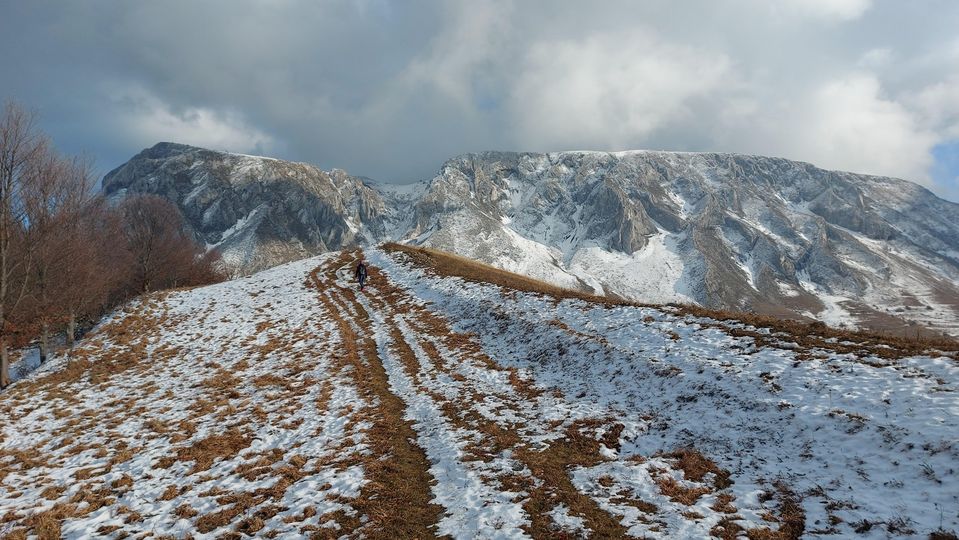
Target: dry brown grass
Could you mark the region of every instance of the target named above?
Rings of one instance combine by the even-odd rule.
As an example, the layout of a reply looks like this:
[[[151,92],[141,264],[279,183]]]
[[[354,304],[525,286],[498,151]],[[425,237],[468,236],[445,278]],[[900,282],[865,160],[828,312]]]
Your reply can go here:
[[[126,316],[106,324],[83,344],[70,352],[71,358],[65,368],[17,385],[4,395],[5,406],[26,402],[27,398],[42,399],[51,405],[54,417],[62,421],[58,432],[59,442],[50,445],[59,450],[57,459],[68,458],[90,450],[97,459],[109,458],[104,467],[83,467],[74,472],[73,478],[81,482],[108,473],[113,466],[131,458],[135,453],[121,440],[111,448],[101,442],[75,442],[81,437],[95,431],[111,439],[122,439],[119,435],[110,432],[125,422],[143,417],[146,408],[138,403],[139,396],[109,401],[95,408],[82,408],[73,385],[77,384],[90,387],[103,386],[113,377],[130,372],[144,372],[158,361],[165,361],[178,354],[178,348],[160,345],[150,355],[146,355],[146,347],[170,321],[165,315],[164,307],[148,297],[136,307],[126,307]],[[61,501],[65,487],[48,485],[40,495],[45,499],[59,502],[49,511],[19,518],[19,524],[38,537],[59,538],[59,524],[63,519],[83,516],[116,502],[115,495],[127,491],[133,484],[132,478],[125,475],[111,482],[94,487],[92,483],[84,485],[67,501]],[[50,468],[60,466],[55,463],[44,463],[34,458],[3,460],[5,452],[0,451],[0,479],[6,474],[11,465],[22,471],[41,465]],[[155,382],[147,381],[137,385],[133,394],[147,395],[157,389]],[[21,406],[17,412],[5,416],[15,422],[30,413],[29,409]],[[147,422],[155,432],[165,431],[162,423]],[[51,456],[48,452],[36,452],[36,456]]]
[[[198,511],[188,504],[184,504],[179,506],[175,509],[174,514],[181,518],[188,519],[194,517],[198,515]]]
[[[40,540],[58,540],[61,536],[61,527],[62,521],[74,516],[76,512],[76,504],[56,504],[51,509],[37,513],[27,518],[24,523],[35,536]]]
[[[4,536],[4,540],[28,540],[28,530],[23,528],[18,528],[11,531]]]
[[[191,446],[178,449],[176,459],[180,461],[194,461],[194,467],[190,474],[206,470],[218,459],[235,456],[242,450],[250,446],[252,439],[252,434],[242,432],[235,427],[226,432],[209,436],[196,442]]]
[[[41,493],[41,497],[47,500],[56,500],[68,489],[64,486],[47,486]],[[118,480],[113,483],[116,484],[121,481]]]
[[[763,517],[778,523],[778,529],[760,528],[745,530],[735,522],[737,516],[731,516],[720,521],[711,531],[711,535],[719,538],[732,540],[742,538],[743,534],[750,540],[799,540],[805,531],[805,515],[798,496],[784,484],[777,481],[774,485],[775,491],[766,495],[769,499],[776,499],[778,506],[778,515],[770,514]]]
[[[738,510],[733,504],[735,497],[729,493],[719,493],[717,497],[716,501],[711,508],[714,511],[726,514],[735,514]]]
[[[134,482],[132,477],[128,474],[124,474],[121,478],[115,480],[111,483],[111,487],[116,490],[123,490],[127,489],[132,488]]]
[[[498,285],[513,290],[544,294],[559,299],[572,298],[606,304],[619,304],[618,301],[585,292],[558,287],[545,282],[500,269],[462,256],[430,248],[410,246],[396,243],[387,243],[382,246],[385,251],[404,253],[416,265],[438,275],[458,277],[474,282]]]
[[[703,495],[713,492],[710,488],[702,486],[689,487],[681,484],[671,476],[667,474],[661,474],[655,480],[662,494],[674,502],[689,506],[695,504]]]
[[[670,304],[666,306],[677,315],[714,319],[723,323],[738,323],[788,334],[784,339],[798,344],[801,350],[822,349],[835,352],[877,356],[881,358],[894,359],[923,354],[943,354],[959,360],[959,341],[943,337],[925,336],[899,336],[868,331],[855,331],[829,327],[819,322],[783,319],[751,313],[714,309],[691,305]],[[434,249],[391,243],[382,246],[387,252],[402,253],[415,265],[436,275],[462,278],[468,281],[498,285],[508,289],[541,294],[558,299],[577,299],[609,307],[628,306],[662,308],[662,306],[632,302],[559,287],[531,278],[493,267],[464,257]],[[718,324],[717,327],[733,335],[753,338],[758,346],[777,346],[779,339],[747,329],[729,328],[727,324]]]
[[[464,459],[469,460],[489,461],[505,449],[514,447],[520,440],[515,430],[506,428],[486,419],[467,403],[482,401],[482,396],[467,387],[463,388],[464,395],[473,394],[471,399],[453,401],[433,391],[420,379],[419,362],[414,352],[397,326],[389,309],[404,305],[408,298],[385,277],[377,277],[378,296],[369,298],[373,305],[381,309],[391,327],[392,349],[402,364],[407,374],[419,391],[430,396],[441,408],[453,427],[479,431],[485,437],[471,442],[464,448],[466,455]],[[450,363],[439,352],[432,342],[426,339],[419,339],[418,344],[436,371],[452,375]],[[433,318],[429,321],[417,320],[417,326],[440,336],[448,333],[448,329],[437,319]],[[418,310],[407,314],[425,318],[425,314]]]
[[[126,306],[125,316],[104,324],[95,335],[89,337],[86,344],[71,351],[70,358],[65,368],[18,384],[5,391],[5,399],[15,399],[19,396],[29,396],[44,392],[47,402],[57,400],[69,405],[75,405],[78,399],[66,389],[68,385],[86,378],[89,383],[96,385],[107,381],[110,377],[132,369],[144,369],[150,365],[146,352],[150,337],[155,336],[161,326],[170,323],[162,305],[158,302],[163,295],[154,295],[145,298],[135,306]],[[154,354],[157,359],[168,358],[176,349],[160,347]],[[104,347],[104,340],[110,340],[112,346]]]
[[[710,459],[704,456],[697,450],[693,448],[684,448],[668,453],[662,454],[663,457],[676,460],[674,467],[683,471],[685,479],[697,482],[702,482],[708,474],[713,474],[713,486],[718,490],[724,489],[732,485],[729,472],[719,468],[717,464]]]
[[[205,534],[217,529],[225,526],[232,522],[235,518],[243,513],[244,509],[242,505],[233,505],[224,509],[208,514],[202,516],[195,521],[195,526],[198,532]]]
[[[609,498],[612,504],[630,506],[645,514],[651,515],[656,514],[659,510],[658,506],[647,501],[639,500],[624,491],[614,497]]]
[[[251,536],[263,529],[265,526],[265,522],[260,518],[256,516],[252,516],[241,521],[237,527],[237,531]]]
[[[258,376],[253,380],[253,384],[258,387],[261,388],[272,386],[286,387],[289,383],[288,379],[271,373]]]
[[[600,453],[600,443],[618,450],[618,441],[623,425],[617,423],[601,438],[597,438],[592,430],[607,423],[587,420],[575,422],[566,429],[565,439],[551,444],[541,452],[522,447],[516,456],[527,465],[541,485],[537,487],[529,486],[530,497],[523,506],[532,522],[527,531],[535,538],[551,537],[555,532],[553,521],[549,514],[557,505],[562,504],[568,508],[571,515],[582,517],[588,527],[597,538],[620,538],[625,536],[626,530],[617,519],[600,508],[595,500],[577,490],[570,480],[570,468],[594,466],[605,460]],[[641,506],[643,501],[632,501]]]
[[[160,501],[167,501],[172,500],[178,496],[180,492],[177,486],[173,485],[169,485],[164,491],[158,499]]]

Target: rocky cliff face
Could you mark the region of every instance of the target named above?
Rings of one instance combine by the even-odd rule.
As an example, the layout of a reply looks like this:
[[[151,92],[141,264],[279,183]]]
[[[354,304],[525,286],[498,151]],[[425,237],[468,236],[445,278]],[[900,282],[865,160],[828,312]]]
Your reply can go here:
[[[247,273],[320,252],[378,241],[386,237],[387,208],[383,196],[377,191],[341,170],[323,171],[311,165],[258,157],[218,152],[172,143],[161,143],[142,152],[125,164],[107,174],[102,183],[107,195],[119,196],[129,192],[158,194],[175,202],[182,211],[198,239],[221,251],[227,264],[238,273]]]
[[[233,266],[244,272],[308,253],[393,239],[436,247],[559,284],[647,302],[693,302],[714,307],[752,310],[775,315],[816,317],[831,323],[903,329],[913,324],[959,334],[959,205],[943,201],[917,185],[900,180],[821,170],[805,163],[756,156],[654,152],[483,153],[460,156],[447,162],[432,180],[411,186],[378,185],[337,171],[327,173],[308,165],[208,151],[163,143],[145,151],[106,177],[104,187],[110,192],[129,190],[159,193],[178,203],[201,238],[222,249]]]
[[[419,204],[417,225],[405,239],[434,246],[569,286],[585,286],[599,292],[645,301],[690,301],[714,307],[751,310],[783,316],[802,314],[831,322],[897,328],[902,319],[954,333],[959,329],[959,205],[943,201],[917,185],[900,180],[821,170],[805,163],[755,156],[653,152],[571,152],[552,154],[491,153],[461,156],[446,163]]]

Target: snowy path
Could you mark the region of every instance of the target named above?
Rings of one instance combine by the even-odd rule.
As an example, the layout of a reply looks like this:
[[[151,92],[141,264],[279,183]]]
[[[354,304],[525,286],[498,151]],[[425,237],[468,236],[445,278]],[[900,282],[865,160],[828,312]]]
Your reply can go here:
[[[374,340],[377,354],[368,356],[369,362],[383,366],[391,393],[403,401],[403,417],[416,432],[416,441],[428,460],[433,502],[444,507],[437,532],[459,538],[549,537],[558,534],[616,537],[626,535],[667,538],[708,536],[711,532],[722,533],[736,519],[740,526],[767,527],[774,518],[776,503],[739,503],[729,489],[728,475],[697,454],[622,458],[618,454],[624,424],[611,416],[609,408],[569,402],[558,389],[546,393],[516,369],[507,369],[485,353],[476,337],[451,330],[449,322],[373,266],[366,292],[357,292],[349,277],[356,257],[344,254],[338,261],[332,260],[312,274],[332,317],[348,320],[345,340]]]

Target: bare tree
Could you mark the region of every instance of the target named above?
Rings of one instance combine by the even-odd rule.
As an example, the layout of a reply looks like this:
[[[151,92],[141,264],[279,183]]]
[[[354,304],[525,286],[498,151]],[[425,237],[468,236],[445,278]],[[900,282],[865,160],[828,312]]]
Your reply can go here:
[[[10,319],[26,296],[30,266],[32,262],[27,244],[23,240],[28,226],[22,195],[30,177],[28,173],[31,163],[50,146],[46,138],[37,130],[33,114],[12,103],[7,103],[0,118],[0,389],[9,384],[9,357],[7,349]]]
[[[40,346],[40,363],[45,362],[50,352],[50,332],[52,324],[59,328],[68,316],[68,305],[65,301],[71,289],[86,284],[77,282],[78,267],[84,263],[79,258],[83,249],[79,229],[92,192],[92,173],[88,163],[77,159],[67,159],[51,151],[38,153],[28,168],[29,179],[23,197],[28,226],[26,233],[33,263],[29,286],[28,315],[39,328]]]
[[[41,364],[49,357],[51,332],[65,331],[68,344],[72,345],[78,317],[96,318],[106,309],[135,295],[168,287],[203,284],[221,280],[218,253],[208,252],[188,234],[182,215],[172,202],[157,196],[132,196],[112,208],[101,196],[93,196],[93,171],[87,161],[66,158],[54,151],[50,142],[35,126],[34,116],[14,104],[7,104],[0,119],[0,389],[10,384],[8,345],[19,346],[39,336]]]
[[[94,317],[108,306],[111,293],[122,287],[123,272],[119,270],[126,266],[126,259],[122,250],[117,249],[118,227],[116,213],[111,213],[104,199],[98,196],[86,202],[70,231],[71,236],[69,253],[70,263],[67,274],[63,279],[68,285],[61,294],[61,302],[66,315],[65,335],[68,347],[73,345],[78,317]]]
[[[125,199],[118,207],[122,217],[122,232],[132,264],[130,270],[130,284],[133,293],[137,294],[185,284],[187,277],[198,259],[202,257],[203,251],[184,230],[184,221],[178,209],[167,199],[152,195],[142,195]]]

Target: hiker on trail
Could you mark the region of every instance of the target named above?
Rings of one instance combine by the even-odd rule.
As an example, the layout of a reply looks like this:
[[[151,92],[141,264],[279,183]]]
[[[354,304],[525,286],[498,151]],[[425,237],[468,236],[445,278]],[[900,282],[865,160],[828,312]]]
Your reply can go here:
[[[359,283],[360,288],[361,292],[364,288],[365,282],[367,278],[367,267],[364,261],[361,260],[356,268],[355,272],[355,276]]]

